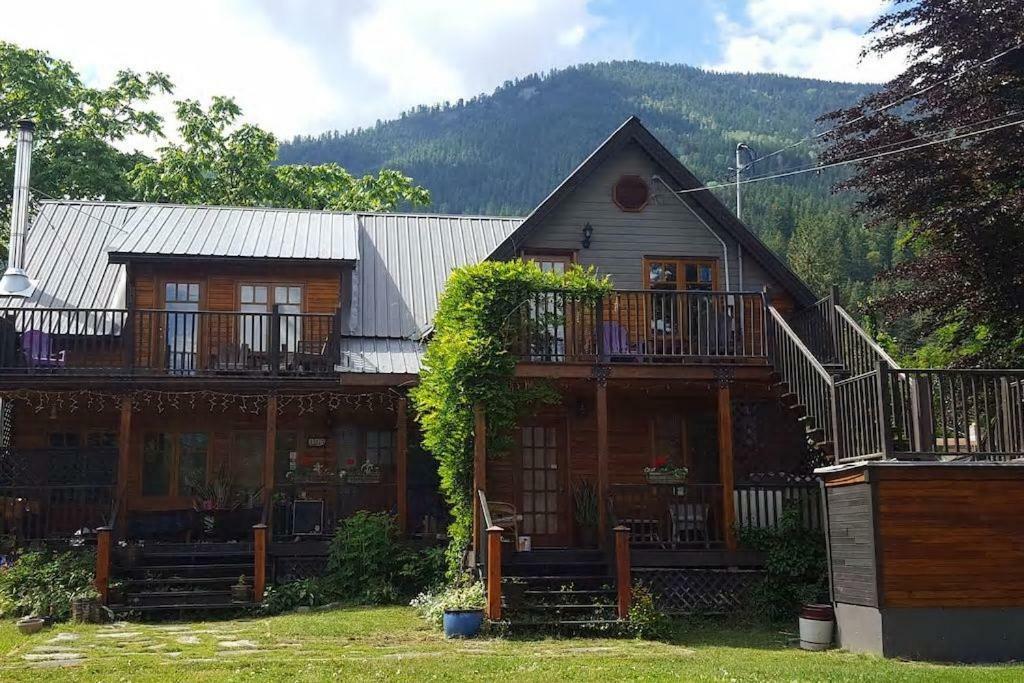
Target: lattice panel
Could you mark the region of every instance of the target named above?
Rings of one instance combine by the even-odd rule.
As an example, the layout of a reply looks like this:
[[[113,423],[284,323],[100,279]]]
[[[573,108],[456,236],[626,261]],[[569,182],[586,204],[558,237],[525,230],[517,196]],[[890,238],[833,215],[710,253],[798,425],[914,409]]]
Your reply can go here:
[[[717,569],[660,569],[633,569],[633,578],[646,584],[652,592],[659,608],[666,613],[681,614],[710,614],[737,611],[744,607],[748,591],[763,579],[764,574],[761,570]]]
[[[326,573],[327,556],[323,555],[315,556],[276,556],[274,560],[275,582],[279,583],[322,576]]]

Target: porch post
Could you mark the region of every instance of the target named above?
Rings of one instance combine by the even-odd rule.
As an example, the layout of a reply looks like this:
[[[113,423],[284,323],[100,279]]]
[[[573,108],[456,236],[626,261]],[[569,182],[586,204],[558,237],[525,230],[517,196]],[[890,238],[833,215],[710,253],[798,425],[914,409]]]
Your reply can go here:
[[[267,526],[264,524],[258,524],[253,526],[254,542],[254,561],[253,584],[253,602],[257,604],[261,602],[265,591],[266,586]]]
[[[735,521],[734,498],[734,476],[733,429],[731,407],[731,388],[729,379],[721,379],[718,385],[718,435],[720,478],[722,489],[722,525],[726,548],[731,551],[736,549],[736,540],[734,530]]]
[[[397,400],[396,411],[397,428],[396,441],[396,488],[398,524],[400,533],[404,536],[408,531],[408,436],[407,413],[407,399],[403,397]],[[476,497],[475,491],[473,497],[475,503]]]
[[[632,594],[631,561],[629,539],[630,529],[624,525],[615,526],[615,549],[617,596],[617,611],[619,619],[628,620]]]
[[[487,579],[486,592],[486,615],[489,620],[496,621],[501,620],[502,610],[502,559],[501,536],[503,529],[497,526],[492,526],[487,529],[487,560],[486,575]]]
[[[477,491],[486,490],[486,418],[484,407],[479,403],[474,406],[474,457],[472,501],[473,509],[473,533],[472,546],[475,552],[474,556],[479,560],[482,550],[480,546],[482,534],[482,512],[479,504]]]
[[[111,527],[105,526],[97,528],[97,541],[94,586],[100,596],[100,600],[103,605],[108,603],[111,557]]]
[[[274,393],[270,393],[267,398],[266,413],[265,443],[262,478],[263,488],[262,495],[263,519],[268,525],[272,517],[272,511],[270,507],[273,502],[273,497],[275,470],[276,442],[278,403],[278,396]]]
[[[607,379],[602,376],[596,379],[595,409],[597,428],[597,457],[598,531],[601,546],[606,548],[608,540],[608,514],[607,509],[609,493],[608,416],[607,395]]]
[[[132,400],[128,395],[122,397],[120,405],[120,415],[118,437],[118,458],[115,509],[115,525],[113,530],[120,538],[125,536],[124,531],[127,525],[126,515],[127,511],[128,486],[130,466],[131,436]]]

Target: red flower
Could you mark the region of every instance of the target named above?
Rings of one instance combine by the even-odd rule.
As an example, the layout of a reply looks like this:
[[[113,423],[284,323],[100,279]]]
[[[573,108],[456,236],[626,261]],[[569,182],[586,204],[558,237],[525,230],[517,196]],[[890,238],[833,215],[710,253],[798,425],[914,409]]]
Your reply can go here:
[[[655,458],[654,464],[656,468],[661,468],[667,466],[668,462],[668,456],[662,456]]]

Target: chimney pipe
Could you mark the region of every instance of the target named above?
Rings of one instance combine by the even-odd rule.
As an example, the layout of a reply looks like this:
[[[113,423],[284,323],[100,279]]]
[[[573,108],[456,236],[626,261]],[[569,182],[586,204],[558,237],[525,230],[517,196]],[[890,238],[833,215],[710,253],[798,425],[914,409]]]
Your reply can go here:
[[[29,297],[34,289],[34,283],[30,281],[24,270],[25,243],[28,218],[29,186],[33,138],[35,124],[32,120],[24,119],[18,122],[11,225],[8,261],[8,266],[0,280],[0,296]]]

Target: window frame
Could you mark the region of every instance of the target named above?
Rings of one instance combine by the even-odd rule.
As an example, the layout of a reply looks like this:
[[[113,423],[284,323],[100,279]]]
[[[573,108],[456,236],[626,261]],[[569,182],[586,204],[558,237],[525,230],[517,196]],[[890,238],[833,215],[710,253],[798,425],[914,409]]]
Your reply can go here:
[[[181,468],[182,445],[181,436],[186,435],[203,434],[206,438],[205,469],[203,484],[208,483],[210,479],[212,447],[214,436],[213,432],[200,430],[171,429],[173,430],[145,430],[140,436],[140,455],[138,477],[138,496],[143,500],[149,502],[187,499],[193,497],[190,493],[182,493]],[[161,493],[145,493],[145,452],[147,437],[164,433],[170,440],[170,455],[168,463],[168,482],[167,489]]]
[[[677,268],[676,288],[670,290],[666,289],[661,291],[706,291],[708,290],[692,289],[685,286],[688,282],[685,276],[686,266],[709,266],[711,271],[711,291],[719,291],[719,265],[720,259],[716,257],[670,256],[644,256],[642,260],[641,282],[645,291],[659,291],[652,287],[650,279],[650,266],[655,263],[674,263]]]

